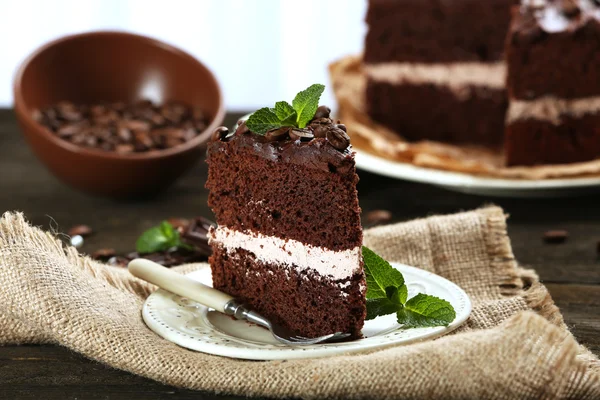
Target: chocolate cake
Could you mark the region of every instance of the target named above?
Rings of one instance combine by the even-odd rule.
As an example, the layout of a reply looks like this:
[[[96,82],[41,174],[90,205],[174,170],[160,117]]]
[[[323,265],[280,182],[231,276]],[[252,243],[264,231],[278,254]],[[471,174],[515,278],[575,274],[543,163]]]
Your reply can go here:
[[[364,69],[367,78],[366,97],[367,110],[373,120],[387,126],[409,140],[435,140],[454,143],[471,143],[495,147],[502,145],[504,121],[507,104],[505,89],[505,65],[503,61],[504,42],[510,21],[510,7],[519,0],[370,0],[366,20],[369,27],[365,42]]]
[[[356,187],[357,180],[354,157],[344,125],[334,124],[329,117],[329,109],[322,106],[306,129],[281,128],[262,135],[250,131],[244,122],[231,134],[225,127],[217,130],[208,146],[209,175],[206,185],[210,192],[208,202],[215,214],[218,226],[208,234],[213,253],[210,261],[214,286],[245,302],[264,316],[302,336],[314,337],[337,332],[350,333],[352,338],[360,337],[365,315],[365,280],[361,256],[362,233]]]
[[[510,103],[506,121],[506,156],[508,165],[525,165],[566,163],[591,160],[600,156],[600,0],[558,0],[552,1],[536,0],[524,3],[520,8],[516,6],[507,42],[508,88]]]

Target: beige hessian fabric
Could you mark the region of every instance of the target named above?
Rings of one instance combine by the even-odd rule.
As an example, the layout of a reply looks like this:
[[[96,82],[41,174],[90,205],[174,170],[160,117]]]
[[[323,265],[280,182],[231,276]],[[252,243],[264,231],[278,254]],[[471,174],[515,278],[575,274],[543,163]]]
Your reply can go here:
[[[55,343],[111,366],[176,386],[224,393],[280,397],[327,398],[496,399],[600,399],[600,364],[599,359],[577,343],[564,324],[560,313],[533,271],[521,269],[515,263],[507,235],[503,210],[494,207],[455,215],[435,217],[365,231],[365,243],[391,261],[402,262],[429,270],[456,282],[468,292],[474,303],[474,311],[467,324],[454,334],[433,341],[375,351],[368,354],[346,355],[322,359],[268,362],[242,361],[188,351],[162,339],[145,327],[140,315],[143,300],[153,288],[127,275],[126,270],[102,265],[79,255],[74,248],[65,248],[50,234],[28,225],[21,214],[6,213],[0,221],[0,343]],[[187,272],[199,266],[181,267]]]

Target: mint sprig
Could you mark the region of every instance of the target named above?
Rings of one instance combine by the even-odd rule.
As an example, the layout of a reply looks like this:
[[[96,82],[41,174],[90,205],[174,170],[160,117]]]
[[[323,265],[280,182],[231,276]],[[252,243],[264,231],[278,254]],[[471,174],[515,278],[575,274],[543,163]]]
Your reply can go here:
[[[408,290],[401,272],[392,267],[388,262],[364,245],[362,249],[367,287],[366,297],[367,301],[367,320],[373,319],[379,316],[396,313],[398,323],[402,324],[404,328],[430,327],[437,326],[446,326],[454,320],[456,316],[455,310],[450,303],[445,300],[425,294],[419,294],[408,300]]]
[[[190,249],[192,247],[182,242],[178,231],[167,221],[163,221],[160,225],[150,228],[141,235],[136,242],[136,251],[141,254],[161,251],[165,251],[172,248],[177,248]]]
[[[298,93],[291,104],[297,113],[297,127],[304,128],[314,116],[318,107],[318,104],[320,97],[324,90],[325,86],[320,84],[314,84],[305,90]]]
[[[277,129],[282,127],[299,128],[304,128],[313,118],[317,110],[320,97],[324,90],[325,86],[320,84],[314,84],[305,90],[298,93],[292,102],[292,105],[284,101],[277,102],[274,108],[265,107],[258,110],[251,115],[246,122],[246,126],[254,133],[263,135],[270,130]]]
[[[453,321],[456,316],[455,311],[451,304],[445,300],[433,296],[420,293],[406,302],[403,308],[399,309],[397,313],[398,322],[407,328],[420,327],[430,327],[434,326],[447,325]]]

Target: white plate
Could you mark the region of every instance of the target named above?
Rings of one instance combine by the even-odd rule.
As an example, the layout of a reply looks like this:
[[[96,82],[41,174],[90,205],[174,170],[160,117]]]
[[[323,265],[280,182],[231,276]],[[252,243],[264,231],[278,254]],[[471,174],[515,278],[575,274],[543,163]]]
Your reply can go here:
[[[356,165],[360,169],[381,175],[417,182],[430,184],[451,190],[470,194],[503,197],[533,198],[567,196],[572,196],[584,194],[600,190],[600,177],[593,177],[558,179],[534,180],[503,179],[478,176],[464,173],[438,170],[390,160],[356,149]]]
[[[450,302],[456,310],[456,318],[448,327],[403,329],[397,323],[394,315],[383,316],[366,322],[362,331],[364,338],[350,342],[330,343],[305,346],[292,346],[281,344],[274,339],[268,330],[244,321],[238,321],[199,304],[161,289],[156,291],[148,297],[143,307],[142,316],[149,328],[164,338],[185,348],[206,353],[235,358],[257,360],[267,360],[313,358],[345,353],[357,352],[396,345],[402,345],[438,337],[455,330],[467,320],[471,311],[471,303],[467,294],[455,284],[439,276],[420,269],[400,264],[391,264],[402,272],[408,287],[409,298],[420,292],[443,298]],[[211,270],[207,267],[187,275],[207,285],[212,285]]]

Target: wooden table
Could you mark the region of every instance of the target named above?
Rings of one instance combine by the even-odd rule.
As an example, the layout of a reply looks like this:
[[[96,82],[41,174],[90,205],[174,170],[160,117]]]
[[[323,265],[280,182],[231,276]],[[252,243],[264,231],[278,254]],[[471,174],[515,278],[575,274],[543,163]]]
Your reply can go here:
[[[359,187],[360,202],[363,210],[386,209],[392,211],[396,222],[434,214],[446,214],[494,203],[503,207],[510,215],[509,232],[517,259],[524,265],[535,268],[548,288],[577,339],[595,353],[600,355],[600,263],[597,253],[597,246],[600,239],[600,199],[598,195],[578,198],[537,200],[486,198],[454,193],[426,185],[405,182],[361,172]],[[207,172],[206,164],[202,161],[168,191],[159,197],[142,201],[115,201],[93,197],[74,191],[53,177],[33,155],[20,134],[12,110],[0,110],[0,211],[22,210],[33,224],[65,230],[76,224],[88,224],[98,233],[86,240],[83,251],[91,252],[100,248],[113,247],[119,252],[132,251],[137,235],[167,217],[213,216],[206,206],[207,192],[203,187]],[[151,399],[174,398],[186,399],[231,398],[173,388],[92,362],[63,348],[51,346],[0,346],[0,399],[40,398],[45,399],[125,399],[138,398]],[[544,244],[541,237],[549,229],[565,229],[570,233],[567,243],[555,245]],[[225,123],[230,127],[240,114],[229,114]]]

